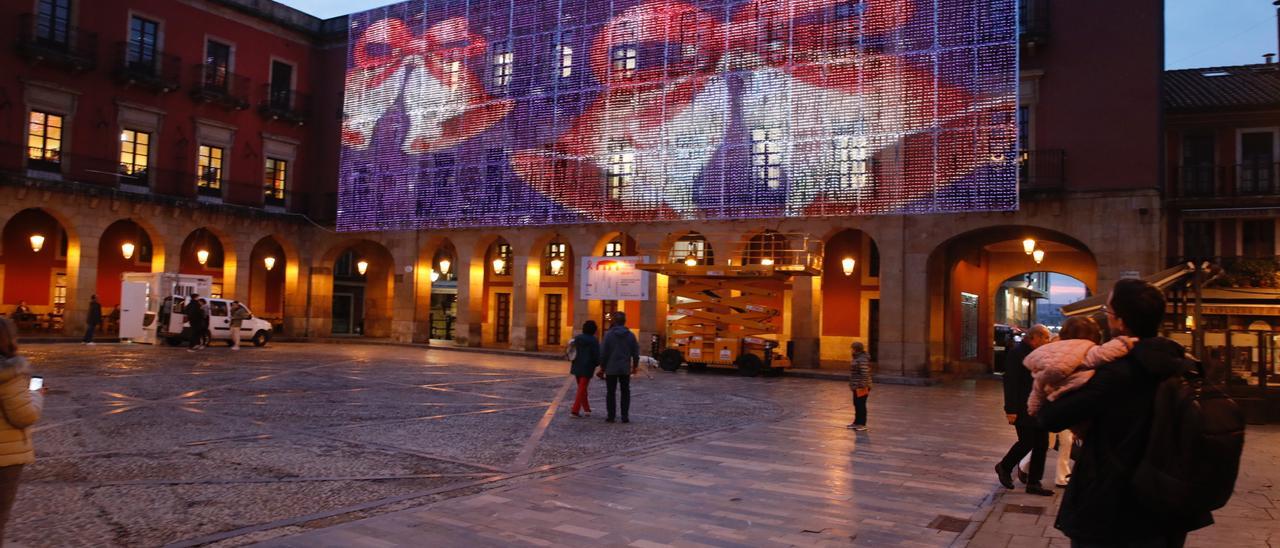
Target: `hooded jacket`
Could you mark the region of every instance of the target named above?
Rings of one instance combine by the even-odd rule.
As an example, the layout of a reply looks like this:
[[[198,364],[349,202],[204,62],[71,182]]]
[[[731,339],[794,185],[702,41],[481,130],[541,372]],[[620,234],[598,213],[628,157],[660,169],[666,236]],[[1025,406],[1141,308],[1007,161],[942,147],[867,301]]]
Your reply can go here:
[[[576,348],[575,358],[571,363],[570,374],[576,377],[589,377],[600,364],[601,353],[600,344],[595,336],[581,333],[574,337],[572,343]]]
[[[1152,510],[1134,492],[1131,482],[1134,472],[1145,453],[1152,418],[1154,397],[1159,382],[1180,371],[1184,349],[1180,344],[1165,338],[1153,337],[1139,340],[1127,355],[1097,370],[1092,379],[1078,390],[1064,394],[1054,401],[1046,402],[1037,415],[1042,426],[1056,432],[1089,421],[1089,429],[1068,486],[1065,491],[1055,526],[1073,540],[1104,543],[1129,542],[1191,531],[1213,524],[1209,512],[1189,519],[1166,516]]]
[[[0,467],[32,463],[35,459],[29,428],[40,419],[43,405],[42,393],[29,390],[31,369],[24,357],[16,356],[0,361],[0,409],[3,413],[3,421],[0,421]]]
[[[630,375],[632,366],[639,356],[638,342],[634,334],[624,326],[614,325],[605,333],[601,363],[606,375]]]

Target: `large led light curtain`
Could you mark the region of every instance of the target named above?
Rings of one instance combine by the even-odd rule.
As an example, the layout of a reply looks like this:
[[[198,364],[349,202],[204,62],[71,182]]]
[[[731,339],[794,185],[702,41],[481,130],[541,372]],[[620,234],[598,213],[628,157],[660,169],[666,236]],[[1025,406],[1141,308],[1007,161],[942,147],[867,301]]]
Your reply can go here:
[[[1004,210],[1017,208],[1017,0],[430,0],[415,0],[351,16],[342,130],[339,227],[344,230],[533,225],[662,220],[765,218]]]

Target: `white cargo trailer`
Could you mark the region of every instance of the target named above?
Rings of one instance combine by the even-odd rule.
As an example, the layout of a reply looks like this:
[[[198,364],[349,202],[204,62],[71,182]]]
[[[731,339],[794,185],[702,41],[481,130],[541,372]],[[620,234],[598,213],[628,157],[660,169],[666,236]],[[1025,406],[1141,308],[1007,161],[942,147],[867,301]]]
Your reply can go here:
[[[210,295],[212,280],[211,276],[168,273],[123,273],[122,278],[119,338],[141,343],[154,344],[167,338],[181,336],[185,319],[182,313],[182,303],[193,293],[206,297]]]

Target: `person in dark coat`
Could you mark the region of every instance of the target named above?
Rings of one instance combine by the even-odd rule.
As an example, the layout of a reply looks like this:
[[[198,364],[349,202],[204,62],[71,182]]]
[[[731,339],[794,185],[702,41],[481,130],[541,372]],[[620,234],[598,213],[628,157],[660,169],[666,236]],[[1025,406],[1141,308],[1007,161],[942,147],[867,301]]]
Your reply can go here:
[[[1116,282],[1106,306],[1107,320],[1112,332],[1138,337],[1138,341],[1126,356],[1099,367],[1093,378],[1081,388],[1044,405],[1036,416],[1045,429],[1057,431],[1087,423],[1088,429],[1075,467],[1063,497],[1055,526],[1071,539],[1073,547],[1133,546],[1166,548],[1183,546],[1187,532],[1213,524],[1211,513],[1189,517],[1176,517],[1154,511],[1134,493],[1131,480],[1146,450],[1157,384],[1180,370],[1184,348],[1176,342],[1157,336],[1165,310],[1165,300],[1159,289],[1142,280],[1127,279]]]
[[[1035,349],[1050,341],[1051,335],[1045,326],[1038,324],[1031,328],[1024,339],[1008,353],[1003,380],[1004,394],[1004,408],[1008,422],[1015,427],[1018,439],[1011,447],[1005,456],[995,467],[998,479],[1003,486],[1010,489],[1014,488],[1012,474],[1023,457],[1030,453],[1031,458],[1026,485],[1026,493],[1050,496],[1052,492],[1041,485],[1048,446],[1048,434],[1028,412],[1027,403],[1033,384],[1032,372],[1023,365],[1024,359]]]
[[[596,337],[597,325],[594,321],[589,320],[584,323],[581,333],[574,337],[570,344],[575,348],[575,356],[571,363],[570,373],[574,376],[577,382],[577,390],[571,412],[572,417],[580,417],[580,410],[585,412],[589,416],[591,411],[588,399],[588,386],[591,377],[600,364],[601,352],[600,343]]]
[[[624,312],[613,312],[612,317],[612,326],[605,334],[602,353],[601,370],[597,375],[605,378],[607,385],[607,396],[606,400],[608,413],[606,422],[615,422],[615,391],[621,386],[621,420],[624,424],[629,422],[630,391],[629,386],[630,375],[638,371],[639,357],[639,348],[637,338],[625,325],[626,318]]]
[[[94,333],[99,325],[102,323],[102,308],[95,295],[91,295],[90,300],[88,314],[86,319],[87,325],[86,331],[82,343],[88,345],[94,345],[93,339]]]
[[[186,317],[190,330],[188,351],[193,351],[203,348],[203,336],[207,328],[207,319],[204,308],[199,299],[199,294],[192,294],[188,302],[183,311]]]

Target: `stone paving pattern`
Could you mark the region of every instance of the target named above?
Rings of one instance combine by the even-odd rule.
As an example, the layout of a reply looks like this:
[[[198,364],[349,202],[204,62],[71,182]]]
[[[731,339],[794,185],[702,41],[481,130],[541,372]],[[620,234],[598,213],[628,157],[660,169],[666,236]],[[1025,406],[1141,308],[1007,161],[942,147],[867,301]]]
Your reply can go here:
[[[997,382],[972,381],[929,387],[877,385],[871,400],[871,432],[846,431],[851,411],[847,384],[822,380],[656,372],[634,378],[632,424],[604,424],[603,383],[592,383],[593,418],[570,419],[567,363],[530,358],[370,345],[280,344],[233,353],[219,346],[198,353],[136,345],[56,345],[24,346],[50,388],[45,417],[35,432],[38,462],[28,467],[5,541],[24,546],[206,544],[235,546],[262,541],[274,546],[509,545],[755,546],[784,545],[1017,546],[1053,543],[1051,526],[1011,530],[1029,517],[1002,512],[1006,500],[990,469],[1014,437],[1003,419]],[[1227,546],[1262,544],[1280,524],[1271,505],[1278,429],[1251,428],[1241,493],[1219,517],[1221,524],[1192,539]]]

